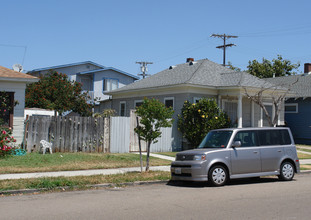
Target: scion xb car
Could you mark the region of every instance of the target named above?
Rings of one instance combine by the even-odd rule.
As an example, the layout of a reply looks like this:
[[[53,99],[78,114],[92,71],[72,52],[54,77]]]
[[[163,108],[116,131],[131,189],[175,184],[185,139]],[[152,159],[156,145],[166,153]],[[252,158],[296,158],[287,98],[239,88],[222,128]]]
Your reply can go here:
[[[207,181],[214,186],[223,186],[230,179],[257,177],[271,175],[276,175],[282,180],[288,181],[293,179],[295,173],[300,173],[300,165],[292,135],[289,128],[277,127],[275,128],[234,128],[213,130],[208,133],[197,149],[183,151],[176,154],[176,159],[171,165],[171,176],[172,180],[192,181]]]

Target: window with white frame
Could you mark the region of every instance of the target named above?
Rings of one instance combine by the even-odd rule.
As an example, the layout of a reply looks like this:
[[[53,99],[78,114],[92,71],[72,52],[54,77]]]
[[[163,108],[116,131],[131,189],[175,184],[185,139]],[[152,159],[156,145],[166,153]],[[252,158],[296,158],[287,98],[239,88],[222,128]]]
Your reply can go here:
[[[106,78],[104,79],[103,80],[103,91],[110,91],[118,88],[119,86],[119,81],[118,79],[114,79]]]
[[[143,104],[143,100],[135,100],[134,103],[135,108],[138,107]]]
[[[285,106],[285,113],[298,113],[298,103],[286,103]]]
[[[165,107],[170,108],[168,107],[172,107],[173,110],[174,108],[174,97],[168,97],[164,98],[164,101]]]
[[[125,101],[121,101],[120,103],[120,107],[119,112],[120,110],[120,116],[125,116],[126,112],[126,102]]]
[[[201,98],[202,97],[193,97],[193,103],[198,103]]]

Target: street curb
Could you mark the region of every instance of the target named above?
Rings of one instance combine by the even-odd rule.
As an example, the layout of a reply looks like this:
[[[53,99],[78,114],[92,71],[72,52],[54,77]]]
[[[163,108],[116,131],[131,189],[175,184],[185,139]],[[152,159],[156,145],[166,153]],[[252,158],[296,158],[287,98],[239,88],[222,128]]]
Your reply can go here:
[[[86,184],[85,189],[90,189],[111,188],[118,188],[124,186],[134,186],[145,185],[160,184],[167,183],[171,180],[156,180],[154,181],[139,181],[124,183],[114,184],[116,183],[108,183],[91,185],[87,185]],[[75,186],[73,187],[58,187],[51,189],[47,188],[31,189],[9,190],[5,191],[0,191],[0,196],[14,195],[25,194],[31,194],[43,192],[47,192],[51,190],[61,190],[57,192],[65,192],[69,189],[77,189],[80,187]],[[311,170],[304,170],[297,174],[298,175],[311,174]]]
[[[139,181],[124,183],[115,184],[115,183],[98,184],[92,185],[86,185],[84,189],[90,189],[109,188],[118,188],[124,186],[131,186],[146,185],[159,184],[166,183],[170,180],[157,180],[153,181]],[[61,190],[57,192],[65,192],[69,189],[78,189],[80,188],[76,186],[72,187],[65,186],[67,187],[58,187],[51,189],[47,188],[31,189],[10,190],[4,191],[0,191],[0,196],[14,195],[25,194],[31,194],[43,192],[47,192],[51,190]]]
[[[301,170],[299,174],[298,172],[298,176],[300,174],[310,174],[311,172],[311,170],[302,170],[302,172]]]

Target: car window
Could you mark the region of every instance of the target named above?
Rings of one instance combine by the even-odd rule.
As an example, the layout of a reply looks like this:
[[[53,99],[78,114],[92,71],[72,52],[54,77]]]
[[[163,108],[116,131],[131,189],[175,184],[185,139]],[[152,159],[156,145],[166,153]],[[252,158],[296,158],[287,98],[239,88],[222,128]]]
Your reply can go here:
[[[284,145],[291,144],[291,141],[289,135],[288,130],[278,130],[274,129],[276,130],[262,130],[258,131],[259,139],[260,141],[260,145],[265,145],[263,146],[270,145]]]
[[[227,145],[230,138],[232,134],[232,131],[210,131],[205,137],[201,143],[198,148],[225,148]]]
[[[241,131],[237,133],[234,139],[234,141],[240,141],[241,143],[241,147],[247,147],[258,146],[258,144],[256,136],[256,132],[254,131]]]

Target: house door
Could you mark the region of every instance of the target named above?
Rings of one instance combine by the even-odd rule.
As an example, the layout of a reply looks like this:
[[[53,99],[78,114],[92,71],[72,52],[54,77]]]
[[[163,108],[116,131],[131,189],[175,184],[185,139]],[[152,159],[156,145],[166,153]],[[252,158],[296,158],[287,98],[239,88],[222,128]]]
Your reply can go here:
[[[226,112],[230,119],[231,123],[233,127],[237,127],[238,122],[237,117],[237,107],[238,105],[236,101],[224,101],[223,104],[223,108],[224,112]]]

